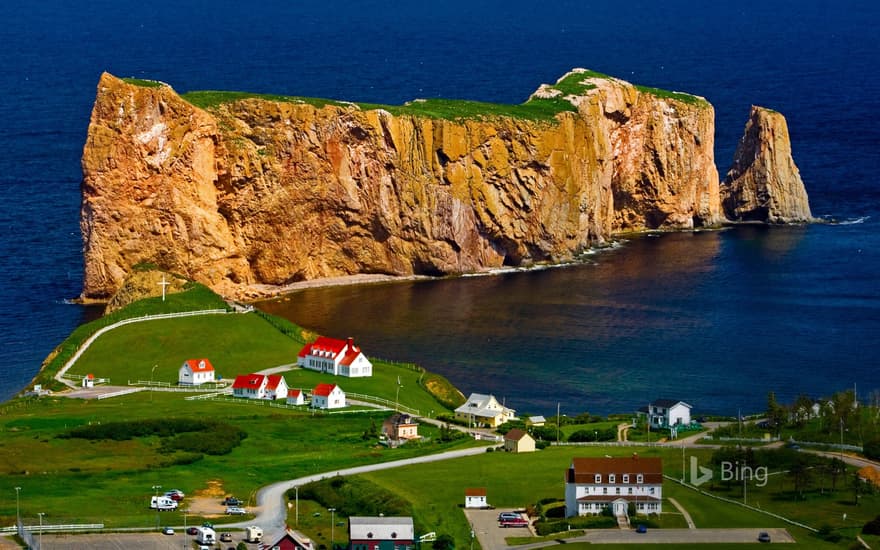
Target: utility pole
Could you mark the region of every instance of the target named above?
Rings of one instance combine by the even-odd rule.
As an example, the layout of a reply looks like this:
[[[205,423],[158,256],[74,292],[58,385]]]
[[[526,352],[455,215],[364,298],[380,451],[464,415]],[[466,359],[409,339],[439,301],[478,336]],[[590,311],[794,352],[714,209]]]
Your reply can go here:
[[[295,524],[298,528],[298,520],[299,516],[298,509],[298,486],[294,486],[295,492]]]
[[[41,550],[42,548],[42,536],[43,516],[46,514],[43,512],[38,512],[39,520],[40,518],[39,537],[39,546]]]
[[[556,439],[557,445],[559,444],[560,436],[560,404],[561,403],[557,402],[557,414],[556,419],[557,435]]]
[[[153,393],[154,389],[153,388],[153,378],[154,372],[158,365],[156,364],[152,367],[151,371],[150,384],[150,400],[152,403],[153,399]]]
[[[330,546],[331,550],[333,550],[334,546],[334,542],[333,541],[334,537],[335,517],[335,509],[336,508],[332,507],[328,509],[331,513],[331,533]]]
[[[156,509],[156,527],[157,531],[159,530],[160,518],[159,516],[160,512],[160,508],[158,500],[158,490],[161,489],[161,485],[155,485],[151,487],[154,489],[156,497],[155,503]]]
[[[20,513],[19,496],[21,488],[20,486],[16,486],[15,488],[16,494],[16,526],[18,527],[21,523],[20,517]]]

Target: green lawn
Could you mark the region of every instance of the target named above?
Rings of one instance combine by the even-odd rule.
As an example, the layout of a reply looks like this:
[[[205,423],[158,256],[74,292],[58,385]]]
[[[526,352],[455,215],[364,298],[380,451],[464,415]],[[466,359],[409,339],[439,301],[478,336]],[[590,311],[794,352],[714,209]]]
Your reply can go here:
[[[207,488],[209,480],[217,480],[226,491],[248,499],[259,488],[272,482],[356,465],[403,458],[474,444],[470,438],[447,444],[431,442],[388,449],[361,438],[372,422],[380,424],[389,413],[341,415],[317,415],[267,407],[184,400],[180,394],[145,392],[96,402],[52,397],[39,400],[14,400],[0,410],[0,494],[14,494],[14,487],[21,487],[22,515],[33,518],[39,510],[65,523],[102,522],[111,527],[150,527],[156,516],[147,509],[152,485],[181,489],[188,494]],[[165,418],[174,416],[199,416],[219,419],[244,429],[249,436],[228,455],[207,457],[188,465],[168,465],[170,457],[159,452],[157,438],[143,438],[130,441],[90,441],[56,438],[70,427],[113,419]],[[15,514],[15,500],[6,498],[0,501],[0,524],[11,524]],[[163,514],[166,523],[183,524],[182,513]],[[420,432],[436,441],[438,429],[421,425]]]

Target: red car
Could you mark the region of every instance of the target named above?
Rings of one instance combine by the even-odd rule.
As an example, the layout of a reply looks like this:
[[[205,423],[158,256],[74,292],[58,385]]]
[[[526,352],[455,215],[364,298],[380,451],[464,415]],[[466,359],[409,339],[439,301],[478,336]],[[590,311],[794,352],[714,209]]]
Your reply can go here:
[[[501,527],[526,527],[530,524],[527,520],[520,517],[521,518],[503,518],[499,523]]]

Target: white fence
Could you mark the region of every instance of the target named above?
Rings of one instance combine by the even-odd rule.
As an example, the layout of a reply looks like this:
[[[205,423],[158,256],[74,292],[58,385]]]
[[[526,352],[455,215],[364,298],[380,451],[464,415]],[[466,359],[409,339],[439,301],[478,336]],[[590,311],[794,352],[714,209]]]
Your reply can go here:
[[[229,312],[224,309],[216,309],[212,310],[206,310],[150,315],[125,319],[102,328],[98,330],[88,338],[58,372],[55,376],[55,378],[65,384],[70,385],[67,381],[63,379],[65,374],[98,337],[111,330],[125,325],[144,321],[175,318],[214,314],[225,314]]]
[[[144,388],[128,388],[98,395],[97,398],[99,400],[125,395],[138,392],[146,390]]]

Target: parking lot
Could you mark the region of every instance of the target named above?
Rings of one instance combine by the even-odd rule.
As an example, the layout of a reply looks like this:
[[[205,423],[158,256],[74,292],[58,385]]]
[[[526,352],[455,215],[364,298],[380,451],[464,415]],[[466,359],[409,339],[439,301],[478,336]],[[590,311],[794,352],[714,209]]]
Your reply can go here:
[[[500,527],[498,521],[499,513],[504,512],[512,512],[512,509],[498,509],[493,510],[471,509],[465,509],[465,513],[482,548],[487,549],[507,548],[505,537],[520,536],[526,537],[533,534],[528,527]]]
[[[185,536],[182,529],[175,529],[175,535],[165,535],[158,533],[119,533],[97,534],[43,534],[43,547],[47,550],[119,550],[124,549],[147,550],[179,550],[195,547],[194,538]],[[221,543],[224,550],[230,547],[234,548],[243,538],[244,533],[231,531],[233,541]],[[257,545],[248,545],[255,549]]]

